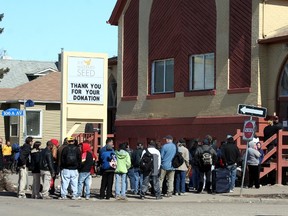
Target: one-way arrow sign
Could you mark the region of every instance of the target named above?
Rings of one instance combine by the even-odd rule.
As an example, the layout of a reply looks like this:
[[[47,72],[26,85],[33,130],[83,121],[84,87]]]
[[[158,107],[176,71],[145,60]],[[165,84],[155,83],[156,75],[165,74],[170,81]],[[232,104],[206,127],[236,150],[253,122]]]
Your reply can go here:
[[[252,105],[239,104],[238,107],[237,113],[241,115],[245,115],[261,117],[265,118],[267,113],[267,108],[262,107],[250,106]]]

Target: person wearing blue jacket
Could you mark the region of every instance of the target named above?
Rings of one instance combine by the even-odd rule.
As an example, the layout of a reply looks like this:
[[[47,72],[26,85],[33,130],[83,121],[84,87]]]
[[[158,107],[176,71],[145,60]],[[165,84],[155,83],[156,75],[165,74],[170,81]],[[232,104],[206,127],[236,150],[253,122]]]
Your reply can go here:
[[[161,161],[160,180],[160,187],[161,191],[162,189],[163,182],[166,177],[167,181],[167,197],[172,197],[172,194],[174,190],[174,181],[175,169],[176,168],[172,167],[172,160],[174,157],[176,153],[176,146],[173,142],[173,138],[170,134],[163,138],[167,141],[166,142],[161,149],[160,153],[161,155]]]

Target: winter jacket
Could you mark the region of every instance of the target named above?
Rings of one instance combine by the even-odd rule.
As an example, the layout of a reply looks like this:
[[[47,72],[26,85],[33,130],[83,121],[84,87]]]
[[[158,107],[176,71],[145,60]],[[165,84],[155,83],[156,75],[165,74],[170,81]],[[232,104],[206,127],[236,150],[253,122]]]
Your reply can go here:
[[[119,173],[123,174],[128,172],[128,170],[131,166],[131,159],[129,153],[126,151],[121,149],[120,151],[115,151],[116,156],[117,160],[117,167],[115,171],[115,173]]]
[[[18,167],[22,167],[28,165],[30,153],[31,153],[31,145],[26,143],[21,147],[20,154],[20,155],[18,159]]]
[[[178,149],[179,152],[181,152],[184,159],[184,161],[182,165],[175,170],[183,171],[187,171],[188,170],[189,162],[189,152],[187,148],[183,146],[179,146]]]
[[[149,146],[148,151],[151,153],[153,157],[153,169],[151,173],[152,176],[157,176],[159,175],[159,171],[161,166],[161,156],[159,150],[158,150],[154,147],[150,147]],[[146,152],[146,150],[143,150],[142,152],[141,159],[143,156]]]
[[[221,147],[221,155],[223,159],[225,164],[229,166],[230,165],[237,164],[240,160],[241,157],[240,152],[237,146],[234,142],[229,142],[225,144]]]
[[[54,170],[53,162],[53,158],[51,150],[47,147],[45,149],[41,151],[40,158],[40,170],[45,171],[50,171],[51,175],[54,175],[55,171]]]
[[[40,153],[41,155],[40,149],[32,149],[31,154],[31,162],[29,166],[29,171],[30,169],[32,173],[40,173]]]
[[[214,165],[216,162],[217,158],[217,154],[213,148],[209,145],[204,144],[199,146],[198,146],[195,152],[195,157],[196,163],[199,168],[199,169],[201,172],[211,170],[211,165],[207,166],[209,165],[204,166],[202,161],[203,153],[208,152],[211,154],[212,158],[212,164]]]
[[[139,168],[140,164],[140,160],[142,155],[143,150],[142,148],[138,148],[140,149],[135,149],[137,150],[133,151],[131,158],[131,162],[133,167],[135,168]]]
[[[250,142],[249,145],[247,159],[247,165],[258,166],[259,164],[259,158],[261,155],[259,151],[255,149],[255,143]]]
[[[83,143],[82,148],[82,157],[81,164],[79,170],[79,172],[90,172],[91,168],[94,164],[94,160],[96,159],[93,159],[93,154],[92,156],[90,144],[86,143]]]
[[[167,143],[163,145],[160,152],[161,156],[161,168],[165,170],[175,170],[175,169],[172,165],[172,160],[174,157],[176,153],[176,147],[177,147],[174,143],[170,142],[172,143]]]

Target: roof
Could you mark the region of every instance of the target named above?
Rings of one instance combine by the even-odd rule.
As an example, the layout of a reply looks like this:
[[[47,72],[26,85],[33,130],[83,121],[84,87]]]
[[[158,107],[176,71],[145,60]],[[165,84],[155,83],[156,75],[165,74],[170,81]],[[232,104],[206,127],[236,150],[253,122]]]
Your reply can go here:
[[[264,39],[259,39],[258,42],[260,44],[278,43],[284,42],[288,42],[288,25],[287,25],[268,34],[267,35]]]
[[[118,21],[122,13],[127,2],[127,0],[117,0],[116,4],[108,21],[107,21],[109,24],[117,26],[118,25]]]
[[[4,68],[8,67],[9,68],[9,72],[5,74],[4,75],[3,79],[0,80],[0,88],[13,88],[23,84],[29,82],[27,75],[44,75],[48,73],[58,71],[57,64],[56,62],[48,61],[30,61],[18,60],[4,59],[0,59],[0,68]]]
[[[11,89],[12,88],[5,88],[1,89],[0,94],[0,101],[6,101],[4,102],[15,101],[21,101],[25,100],[30,99],[36,102],[59,102],[60,104],[61,98],[61,73],[57,72],[53,72],[45,76],[41,77],[40,77],[32,81]]]

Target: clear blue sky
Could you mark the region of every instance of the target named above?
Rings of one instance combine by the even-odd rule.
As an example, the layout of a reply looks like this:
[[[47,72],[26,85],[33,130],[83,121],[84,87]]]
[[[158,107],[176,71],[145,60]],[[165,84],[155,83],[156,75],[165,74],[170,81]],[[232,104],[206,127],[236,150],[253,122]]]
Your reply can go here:
[[[66,51],[94,52],[101,53],[108,53],[108,57],[117,56],[117,27],[106,23],[109,18],[116,3],[116,0],[50,0],[46,1],[32,0],[1,0],[1,6],[0,13],[4,13],[4,19],[0,22],[0,26],[5,28],[4,32],[0,35],[0,50],[7,50],[7,55],[14,59],[23,60],[34,60],[53,61],[57,59],[62,47]]]

